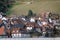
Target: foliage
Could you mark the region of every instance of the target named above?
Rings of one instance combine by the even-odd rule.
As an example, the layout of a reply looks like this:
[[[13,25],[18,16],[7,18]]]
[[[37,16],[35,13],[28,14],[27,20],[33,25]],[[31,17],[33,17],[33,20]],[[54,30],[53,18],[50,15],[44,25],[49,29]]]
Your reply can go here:
[[[28,12],[28,16],[33,16],[33,14],[32,10],[29,10]]]
[[[36,14],[34,14],[32,10],[29,10],[28,13],[28,17],[36,16]]]
[[[58,19],[60,15],[58,14],[50,14],[49,17],[53,18]]]
[[[8,12],[8,10],[11,6],[13,2],[12,0],[0,0],[0,12],[6,13],[7,10]]]

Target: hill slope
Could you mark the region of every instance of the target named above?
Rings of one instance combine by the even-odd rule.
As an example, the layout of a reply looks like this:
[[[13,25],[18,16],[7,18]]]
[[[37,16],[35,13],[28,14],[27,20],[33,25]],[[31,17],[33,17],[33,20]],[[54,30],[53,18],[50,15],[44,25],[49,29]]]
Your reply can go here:
[[[15,14],[18,16],[21,15],[26,15],[27,14],[29,9],[30,9],[35,13],[39,14],[43,11],[46,11],[57,12],[57,13],[60,12],[60,1],[41,1],[37,2],[36,0],[36,2],[32,2],[32,4],[28,4],[28,2],[23,2],[17,1],[17,4],[19,5],[14,5],[11,10],[12,12],[10,13]]]

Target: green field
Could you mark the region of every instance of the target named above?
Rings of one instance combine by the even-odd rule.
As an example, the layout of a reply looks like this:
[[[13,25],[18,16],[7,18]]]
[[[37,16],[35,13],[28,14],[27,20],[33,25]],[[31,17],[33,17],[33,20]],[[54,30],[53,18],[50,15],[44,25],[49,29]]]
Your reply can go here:
[[[11,15],[14,14],[18,16],[23,15],[25,15],[29,12],[27,11],[31,9],[34,13],[39,14],[44,11],[48,11],[53,12],[60,13],[60,1],[55,0],[57,1],[52,0],[54,1],[51,0],[47,1],[42,0],[44,1],[33,1],[32,4],[29,4],[18,1],[16,3],[10,10],[11,11]]]

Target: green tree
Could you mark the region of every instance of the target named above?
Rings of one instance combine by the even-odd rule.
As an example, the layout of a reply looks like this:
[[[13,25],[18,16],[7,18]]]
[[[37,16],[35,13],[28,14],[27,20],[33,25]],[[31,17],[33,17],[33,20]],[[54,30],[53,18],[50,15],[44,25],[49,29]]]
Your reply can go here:
[[[12,4],[12,0],[0,0],[0,12],[6,13],[6,12],[11,5]],[[15,1],[16,0],[14,0],[14,1]]]
[[[33,16],[33,14],[32,10],[30,10],[29,9],[28,14],[29,17]]]

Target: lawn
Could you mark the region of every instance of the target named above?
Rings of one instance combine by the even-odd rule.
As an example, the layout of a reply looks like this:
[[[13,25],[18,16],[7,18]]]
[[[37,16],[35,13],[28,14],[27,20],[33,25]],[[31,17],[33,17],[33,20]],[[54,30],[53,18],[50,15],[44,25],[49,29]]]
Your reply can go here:
[[[60,13],[60,1],[54,1],[50,0],[52,1],[33,1],[32,4],[29,4],[25,3],[27,2],[23,3],[19,1],[17,1],[17,5],[15,5],[10,9],[11,11],[11,15],[14,14],[18,16],[23,15],[27,15],[29,9],[30,10],[31,9],[34,13],[38,14],[42,14],[40,13],[44,11],[49,11],[53,12]]]

